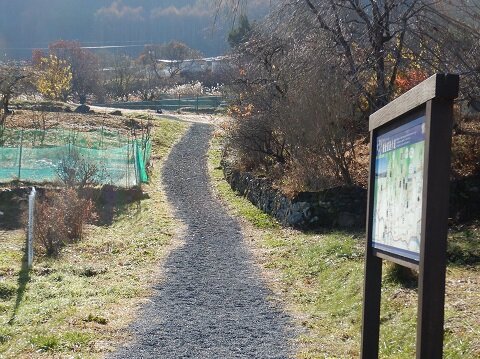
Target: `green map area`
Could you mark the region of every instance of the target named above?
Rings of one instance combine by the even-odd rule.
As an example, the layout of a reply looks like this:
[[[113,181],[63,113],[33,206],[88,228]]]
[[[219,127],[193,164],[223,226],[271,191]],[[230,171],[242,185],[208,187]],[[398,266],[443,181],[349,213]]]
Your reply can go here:
[[[420,250],[421,234],[422,202],[424,163],[424,154],[425,140],[413,143],[407,140],[398,147],[394,145],[392,150],[379,154],[376,159],[376,168],[374,194],[373,232],[373,246],[379,249],[386,250],[402,256],[417,259]],[[423,134],[424,126],[416,126],[421,128],[421,133],[417,127],[414,137]],[[398,143],[401,136],[393,137],[393,144]]]

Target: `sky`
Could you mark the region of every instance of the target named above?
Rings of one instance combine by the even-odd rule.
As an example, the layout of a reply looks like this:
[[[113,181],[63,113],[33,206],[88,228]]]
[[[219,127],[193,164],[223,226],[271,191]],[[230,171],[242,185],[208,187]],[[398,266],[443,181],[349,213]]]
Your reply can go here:
[[[221,15],[215,22],[215,10],[212,5],[215,0],[0,0],[0,57],[30,58],[32,48],[46,48],[48,44],[56,40],[76,40],[87,46],[124,45],[132,46],[130,50],[141,49],[144,44],[167,42],[173,40],[181,41],[209,56],[222,55],[228,48],[226,37],[232,25],[232,18]],[[268,11],[271,0],[250,0],[246,11],[251,19],[262,18]]]

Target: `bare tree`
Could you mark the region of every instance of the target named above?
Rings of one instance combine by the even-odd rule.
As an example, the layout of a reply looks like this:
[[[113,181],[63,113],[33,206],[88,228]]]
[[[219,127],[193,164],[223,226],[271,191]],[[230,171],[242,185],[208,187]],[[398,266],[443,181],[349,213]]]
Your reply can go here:
[[[0,64],[0,103],[2,112],[2,116],[0,118],[0,126],[3,126],[10,111],[9,106],[10,100],[16,95],[25,90],[28,85],[28,80],[31,76],[31,72],[26,67],[12,63],[7,63],[5,64]]]
[[[136,73],[137,69],[133,60],[128,55],[116,54],[113,60],[113,67],[110,72],[110,77],[107,84],[110,94],[125,101],[129,100],[130,96],[136,89],[137,80]]]
[[[88,95],[98,94],[99,90],[100,78],[101,73],[100,71],[99,60],[97,56],[89,50],[85,48],[77,41],[70,41],[60,40],[49,44],[49,50],[50,54],[54,54],[59,58],[65,61],[70,65],[72,73],[72,91],[74,95],[76,95],[81,103],[85,103]]]
[[[138,87],[137,91],[141,98],[145,101],[154,101],[158,93],[159,89],[162,85],[162,82],[156,75],[149,66],[141,66],[137,73]]]
[[[140,60],[142,63],[150,65],[155,73],[158,77],[164,77],[163,70],[165,70],[171,78],[177,77],[185,67],[187,61],[201,58],[202,54],[198,51],[189,47],[183,43],[174,41],[167,44],[155,45],[147,45],[140,56]]]
[[[478,83],[478,56],[479,46],[478,17],[480,13],[479,1],[461,0],[451,3],[428,0],[296,0],[280,2],[274,15],[269,21],[273,21],[283,12],[283,20],[289,23],[289,32],[301,31],[306,42],[314,33],[321,33],[328,37],[328,43],[324,51],[330,51],[330,61],[344,70],[346,80],[352,83],[365,102],[362,107],[365,113],[369,114],[384,105],[396,96],[396,82],[399,72],[408,71],[412,63],[422,67],[426,74],[436,71],[460,72]],[[217,8],[228,5],[233,12],[238,11],[249,1],[237,0],[215,0]]]
[[[270,176],[286,179],[293,171],[302,172],[297,188],[317,188],[322,185],[314,182],[315,177],[325,177],[322,182],[351,184],[357,182],[351,170],[357,167],[355,159],[356,146],[365,142],[365,120],[371,112],[379,108],[432,73],[438,71],[461,72],[469,85],[462,92],[472,105],[478,93],[479,62],[478,55],[479,37],[473,22],[461,22],[457,20],[460,13],[459,8],[447,7],[421,0],[360,1],[354,0],[297,0],[282,2],[262,24],[255,27],[248,41],[237,49],[234,55],[236,67],[232,74],[231,98],[234,121],[230,128],[230,151],[235,153],[243,166],[253,170],[270,172]]]
[[[354,88],[344,81],[341,72],[326,62],[328,54],[319,50],[318,44],[323,41],[320,37],[314,45],[299,44],[295,38],[272,37],[271,29],[257,30],[249,42],[240,48],[236,56],[237,68],[233,71],[242,75],[235,78],[230,88],[233,100],[232,115],[237,119],[231,126],[229,133],[230,145],[247,168],[256,170],[284,172],[280,176],[288,176],[288,172],[292,170],[298,171],[302,168],[303,181],[310,184],[299,184],[300,187],[317,188],[326,183],[344,182],[351,185],[354,181],[350,172],[354,159],[354,148],[355,140],[358,135],[356,106]]]

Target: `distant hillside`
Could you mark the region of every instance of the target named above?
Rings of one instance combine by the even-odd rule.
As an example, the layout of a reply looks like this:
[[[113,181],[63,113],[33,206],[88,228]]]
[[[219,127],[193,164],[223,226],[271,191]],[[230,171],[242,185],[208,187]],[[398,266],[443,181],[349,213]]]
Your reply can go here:
[[[58,39],[78,40],[88,46],[123,45],[137,46],[149,43],[160,43],[175,40],[181,41],[209,56],[221,55],[228,47],[225,39],[232,23],[218,22],[214,25],[214,11],[211,6],[212,0],[62,0],[33,0],[11,1],[1,0],[2,6],[0,13],[0,57],[30,58],[32,48],[45,48],[49,43]],[[270,0],[253,0],[248,10],[250,18],[257,18],[265,15],[268,10]],[[135,52],[135,46],[129,50]]]

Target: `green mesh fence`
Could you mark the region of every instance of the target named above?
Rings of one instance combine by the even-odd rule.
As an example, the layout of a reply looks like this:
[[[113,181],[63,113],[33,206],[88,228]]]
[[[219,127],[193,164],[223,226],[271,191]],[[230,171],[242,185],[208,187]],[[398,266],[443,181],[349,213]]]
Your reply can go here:
[[[5,183],[15,180],[27,181],[36,183],[43,182],[54,182],[60,179],[58,174],[60,164],[74,157],[81,159],[83,163],[94,165],[97,169],[96,181],[102,184],[110,184],[121,187],[131,187],[149,181],[146,168],[150,160],[151,154],[151,141],[143,139],[129,139],[122,136],[118,133],[104,130],[99,131],[81,132],[61,130],[29,130],[19,131],[4,129],[0,130],[0,183]]]

